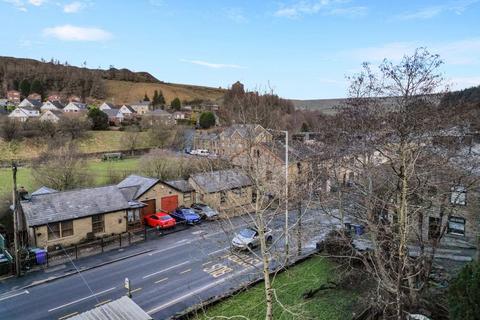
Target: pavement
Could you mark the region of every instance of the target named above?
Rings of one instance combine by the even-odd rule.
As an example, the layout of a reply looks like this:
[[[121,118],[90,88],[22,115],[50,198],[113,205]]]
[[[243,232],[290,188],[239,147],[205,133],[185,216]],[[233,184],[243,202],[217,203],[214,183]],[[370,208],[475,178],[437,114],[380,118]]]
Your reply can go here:
[[[0,282],[0,319],[58,319],[62,320],[125,295],[127,291],[124,287],[125,278],[130,279],[132,299],[155,319],[167,319],[199,303],[241,287],[261,276],[261,262],[255,252],[245,252],[231,251],[230,242],[235,232],[249,224],[248,218],[237,217],[228,221],[210,222],[148,241],[102,254],[81,259],[51,268],[30,273],[21,278],[10,278]],[[334,219],[317,211],[311,210],[304,217],[305,228],[298,240],[291,237],[290,247],[295,248],[300,240],[304,248],[304,253],[315,249],[315,242],[326,234],[332,226],[338,224]],[[274,231],[274,251],[281,254],[284,247],[282,232],[285,218],[281,215],[271,219],[269,225]],[[291,213],[291,224],[296,215]]]

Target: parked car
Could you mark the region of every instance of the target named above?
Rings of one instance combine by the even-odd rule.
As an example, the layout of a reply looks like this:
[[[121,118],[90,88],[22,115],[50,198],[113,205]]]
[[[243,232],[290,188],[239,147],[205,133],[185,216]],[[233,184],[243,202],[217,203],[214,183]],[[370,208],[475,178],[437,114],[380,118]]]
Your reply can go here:
[[[196,224],[201,223],[201,219],[199,215],[194,212],[191,208],[190,208],[181,207],[177,208],[169,214],[178,222],[180,221],[184,221],[188,224]]]
[[[191,206],[191,207],[202,219],[211,220],[215,219],[219,217],[219,212],[209,207],[208,205],[200,203],[196,203]]]
[[[235,236],[232,240],[232,247],[240,249],[252,249],[260,244],[260,240],[259,233],[257,229],[253,227],[243,229],[235,235]],[[267,242],[273,241],[272,230],[267,228],[265,230],[265,238]]]
[[[191,155],[208,156],[210,155],[210,152],[208,150],[204,149],[193,149],[195,150],[191,150],[190,153]]]
[[[173,218],[168,214],[164,212],[158,212],[156,213],[145,217],[145,223],[149,226],[151,227],[163,229],[172,228],[176,225],[176,222],[174,218]]]

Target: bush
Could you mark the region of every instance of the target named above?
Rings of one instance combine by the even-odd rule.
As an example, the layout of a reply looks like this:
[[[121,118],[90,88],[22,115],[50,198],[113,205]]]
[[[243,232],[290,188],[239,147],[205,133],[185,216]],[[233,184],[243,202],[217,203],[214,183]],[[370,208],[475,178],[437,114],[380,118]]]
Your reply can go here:
[[[479,319],[480,311],[480,262],[472,263],[465,266],[454,281],[450,285],[448,294],[450,319],[455,320],[470,320]]]
[[[109,122],[108,115],[102,111],[97,108],[91,108],[88,112],[88,119],[89,117],[92,123],[92,130],[104,130],[108,129],[109,125]]]

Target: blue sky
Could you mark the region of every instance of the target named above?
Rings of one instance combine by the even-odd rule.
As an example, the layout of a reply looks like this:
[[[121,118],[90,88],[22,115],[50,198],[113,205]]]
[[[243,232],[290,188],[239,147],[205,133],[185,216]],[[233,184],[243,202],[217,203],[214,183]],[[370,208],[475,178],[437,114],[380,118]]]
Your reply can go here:
[[[238,1],[124,0],[111,1],[103,0],[0,0],[0,19],[2,26],[0,33],[0,55],[41,59],[55,58],[79,66],[85,61],[90,68],[125,67],[135,71],[148,71],[161,80],[169,82],[227,87],[238,79],[250,89],[271,90],[284,97],[305,99],[343,97],[346,93],[345,76],[356,72],[364,60],[378,64],[384,57],[397,60],[421,45],[442,56],[445,63],[442,70],[454,89],[480,85],[480,0],[426,1],[403,0],[375,1],[349,0],[284,0]]]

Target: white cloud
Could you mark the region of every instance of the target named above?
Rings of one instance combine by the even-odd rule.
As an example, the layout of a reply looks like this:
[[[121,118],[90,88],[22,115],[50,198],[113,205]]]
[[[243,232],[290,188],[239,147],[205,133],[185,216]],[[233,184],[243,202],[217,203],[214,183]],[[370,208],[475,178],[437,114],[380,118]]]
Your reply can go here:
[[[233,64],[229,64],[213,63],[200,60],[191,60],[181,59],[180,61],[189,63],[203,66],[216,69],[227,68],[240,69],[244,69],[245,67],[239,65]]]
[[[480,38],[472,38],[470,39],[459,40],[450,42],[434,43],[406,42],[394,42],[385,44],[380,46],[362,48],[341,52],[343,56],[360,61],[378,62],[386,58],[394,61],[398,61],[406,54],[411,54],[417,47],[425,46],[431,53],[435,53],[440,55],[447,65],[476,65],[480,64]]]
[[[228,19],[236,23],[244,23],[248,22],[248,20],[245,16],[242,9],[238,8],[230,8],[225,10],[225,14]]]
[[[428,19],[432,18],[444,13],[452,12],[458,15],[460,15],[470,6],[478,2],[480,0],[459,0],[440,5],[438,5],[421,8],[416,11],[403,13],[395,17],[401,20]]]
[[[104,41],[109,39],[113,36],[109,32],[99,28],[91,27],[81,27],[69,25],[63,25],[44,29],[43,32],[44,36],[54,37],[60,40],[69,41]]]
[[[28,1],[31,5],[36,6],[40,6],[46,2],[43,0],[30,0]]]
[[[76,13],[83,9],[85,6],[83,3],[76,1],[75,2],[69,3],[63,6],[63,11],[66,13]]]
[[[367,7],[359,6],[346,6],[344,5],[350,1],[342,0],[318,0],[314,1],[310,0],[301,0],[289,5],[282,5],[278,10],[274,12],[274,15],[278,17],[284,17],[292,19],[299,18],[305,15],[311,15],[318,14],[344,16],[354,17],[363,16],[367,13],[368,9]]]

